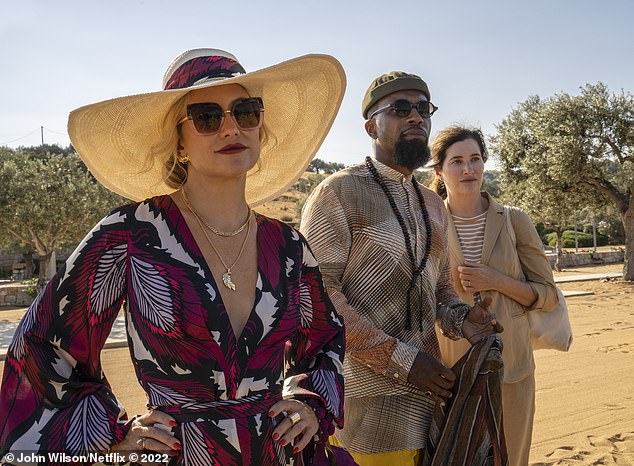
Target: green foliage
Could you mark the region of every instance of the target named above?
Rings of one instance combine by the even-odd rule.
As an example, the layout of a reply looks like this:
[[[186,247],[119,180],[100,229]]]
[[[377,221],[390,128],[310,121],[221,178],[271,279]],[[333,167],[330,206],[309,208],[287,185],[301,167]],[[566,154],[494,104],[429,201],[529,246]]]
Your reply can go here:
[[[33,278],[31,279],[22,281],[22,285],[28,285],[28,287],[24,290],[25,294],[26,294],[31,297],[34,298],[38,295],[40,291],[39,280],[38,278]]]
[[[345,165],[341,163],[331,162],[327,162],[322,160],[318,158],[314,158],[310,163],[307,170],[319,174],[332,174],[345,168]]]
[[[545,230],[545,228],[544,224],[540,222],[535,225],[536,230],[540,238],[544,238],[546,228]]]
[[[601,220],[597,213],[611,204],[623,223],[626,244],[634,244],[634,95],[625,91],[612,95],[603,83],[585,85],[577,96],[562,93],[546,99],[534,95],[518,105],[497,127],[497,133],[492,139],[491,149],[498,161],[506,188],[504,195],[508,200],[526,210],[534,219],[557,231],[562,231],[565,225],[575,224],[583,210]],[[625,273],[626,280],[634,280],[634,247],[627,247]]]
[[[309,194],[317,185],[328,176],[324,174],[312,173],[307,175],[300,178],[295,184],[292,188],[304,194]]]
[[[495,198],[500,198],[502,194],[501,175],[499,170],[484,171],[482,190],[490,194]]]
[[[577,232],[578,246],[586,248],[594,246],[593,237],[592,233]],[[574,230],[565,230],[562,236],[563,248],[575,248],[575,239]],[[556,243],[556,233],[553,232],[546,235],[546,238],[550,247],[555,247]],[[597,234],[597,246],[604,246],[608,244],[608,240],[607,236]]]
[[[303,177],[298,180],[294,187],[300,194],[297,199],[295,206],[297,217],[301,219],[301,212],[307,198],[313,190],[318,185],[328,176],[325,174],[314,173]]]
[[[0,246],[10,247],[17,242],[28,249],[35,250],[42,257],[47,257],[56,249],[74,247],[101,217],[115,206],[126,202],[123,198],[113,194],[97,183],[76,154],[66,149],[50,146],[57,149],[50,152],[43,152],[41,147],[35,148],[22,148],[15,150],[4,147],[0,148]]]
[[[513,183],[528,181],[539,186],[556,188],[563,192],[579,192],[592,202],[610,200],[628,201],[624,196],[632,185],[634,172],[634,97],[630,94],[610,95],[606,86],[599,83],[582,87],[580,96],[573,96],[563,93],[546,100],[534,96],[522,103],[507,116],[497,128],[499,133],[492,139],[492,148],[500,164],[502,173],[506,181]]]

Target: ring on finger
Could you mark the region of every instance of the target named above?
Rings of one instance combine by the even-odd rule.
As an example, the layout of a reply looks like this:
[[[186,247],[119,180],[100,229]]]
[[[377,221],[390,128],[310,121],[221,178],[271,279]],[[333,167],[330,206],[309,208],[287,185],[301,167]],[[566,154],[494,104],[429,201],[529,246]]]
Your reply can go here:
[[[297,412],[292,412],[288,417],[291,422],[292,427],[293,426],[298,422],[300,421],[301,417],[299,413]]]
[[[467,287],[471,287],[471,283],[470,280],[467,280]]]
[[[145,442],[146,438],[144,437],[140,437],[136,442],[137,446],[142,450],[145,450]]]
[[[430,397],[432,396],[432,392],[430,390],[426,390],[428,391],[425,391],[425,395]]]

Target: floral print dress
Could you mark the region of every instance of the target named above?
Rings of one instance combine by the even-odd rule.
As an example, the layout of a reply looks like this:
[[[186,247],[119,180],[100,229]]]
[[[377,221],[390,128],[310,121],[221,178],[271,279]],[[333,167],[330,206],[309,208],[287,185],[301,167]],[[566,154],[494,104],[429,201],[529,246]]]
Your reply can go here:
[[[272,440],[272,431],[279,420],[268,418],[268,409],[283,397],[305,400],[339,426],[343,423],[343,386],[344,326],[325,293],[317,264],[303,237],[294,228],[256,213],[258,258],[256,300],[240,338],[236,339],[216,283],[177,205],[166,195],[115,209],[94,227],[30,307],[19,326],[7,353],[0,395],[0,457],[8,451],[63,452],[78,454],[85,452],[104,452],[127,435],[131,422],[111,390],[100,364],[100,354],[119,310],[124,305],[129,346],[137,378],[147,394],[149,408],[159,409],[175,417],[179,424],[171,430],[183,445],[183,451],[169,462],[176,465],[260,465],[309,464],[313,444],[302,453],[293,455],[291,446],[281,447]]]

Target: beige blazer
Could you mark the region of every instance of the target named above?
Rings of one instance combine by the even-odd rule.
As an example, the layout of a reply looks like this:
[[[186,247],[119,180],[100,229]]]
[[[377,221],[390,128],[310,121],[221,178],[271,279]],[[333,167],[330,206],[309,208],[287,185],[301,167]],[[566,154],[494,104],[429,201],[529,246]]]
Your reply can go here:
[[[542,243],[530,218],[519,209],[511,208],[511,218],[516,237],[516,246],[509,233],[503,207],[486,193],[482,193],[489,201],[481,263],[489,266],[513,278],[525,281],[531,286],[537,298],[530,307],[525,307],[508,297],[496,291],[483,291],[482,296],[491,296],[492,302],[490,309],[505,329],[502,335],[503,345],[504,383],[512,383],[521,381],[535,369],[529,334],[529,326],[526,313],[533,311],[548,311],[554,308],[558,300],[550,264],[544,253]],[[464,261],[458,237],[451,216],[449,216],[448,241],[453,285],[460,297],[467,303],[473,305],[473,295],[464,291],[459,280],[457,269]],[[471,345],[465,340],[452,341],[440,335],[439,340],[443,363],[451,367]]]

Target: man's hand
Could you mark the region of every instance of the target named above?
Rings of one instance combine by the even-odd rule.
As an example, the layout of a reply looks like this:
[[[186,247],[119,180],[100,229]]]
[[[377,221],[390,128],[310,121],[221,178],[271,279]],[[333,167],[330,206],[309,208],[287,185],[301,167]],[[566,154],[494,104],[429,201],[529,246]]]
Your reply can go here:
[[[480,340],[494,333],[502,333],[503,329],[502,325],[498,323],[488,309],[492,301],[491,297],[487,296],[482,302],[473,306],[468,313],[462,325],[462,333],[472,345],[476,343]]]
[[[443,403],[451,396],[450,390],[453,386],[456,378],[454,373],[430,354],[425,352],[419,352],[415,359],[408,376],[408,382],[424,391],[433,398]]]

